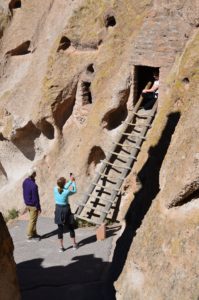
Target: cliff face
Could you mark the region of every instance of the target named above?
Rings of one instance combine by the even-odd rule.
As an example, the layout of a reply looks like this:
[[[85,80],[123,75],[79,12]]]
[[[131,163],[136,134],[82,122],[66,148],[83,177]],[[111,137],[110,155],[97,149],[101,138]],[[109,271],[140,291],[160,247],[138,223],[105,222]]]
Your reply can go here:
[[[125,234],[130,231],[130,246],[124,268],[115,285],[117,292],[117,299],[198,299],[199,291],[198,275],[199,265],[197,250],[199,239],[198,233],[199,215],[199,195],[198,150],[199,144],[198,139],[199,129],[196,125],[199,114],[199,108],[198,99],[199,95],[198,76],[199,76],[197,51],[199,44],[199,34],[197,30],[186,45],[182,55],[176,60],[168,80],[169,91],[165,97],[147,141],[144,146],[137,165],[137,174],[140,180],[141,186],[133,198],[126,194],[127,200],[132,201],[126,217],[127,227],[116,249],[116,253],[120,253],[120,248],[123,240],[125,246]]]
[[[127,113],[126,103],[128,99],[132,71],[131,52],[133,38],[137,33],[150,6],[150,0],[137,4],[136,1],[126,1],[126,3],[101,1],[52,1],[48,0],[42,3],[38,1],[21,1],[21,6],[13,7],[10,24],[6,29],[2,38],[1,55],[1,84],[0,93],[1,137],[0,147],[1,151],[1,194],[2,200],[5,194],[8,200],[6,204],[1,200],[1,209],[5,211],[10,207],[22,207],[21,188],[21,183],[27,171],[32,165],[36,165],[38,169],[38,175],[37,180],[39,184],[42,204],[44,213],[52,212],[54,206],[51,189],[60,175],[67,176],[69,172],[73,171],[78,180],[79,190],[85,189],[93,174],[94,168],[101,158],[100,153],[104,156],[105,146],[109,147]],[[133,26],[123,26],[124,18],[129,25],[133,21]],[[114,122],[115,116],[119,119]]]
[[[15,300],[21,299],[19,291],[18,280],[17,282],[16,272],[16,268],[13,256],[13,252],[14,248],[12,240],[8,231],[5,223],[1,213],[0,214],[0,271],[1,269],[0,276],[0,299],[10,300],[13,299],[17,299]]]
[[[128,116],[128,108],[132,106],[137,87],[136,76],[138,69],[143,66],[160,68],[160,88],[158,112],[153,126],[143,146],[134,170],[141,184],[139,188],[132,188],[130,183],[135,182],[133,173],[129,177],[130,187],[126,189],[121,205],[120,218],[126,217],[128,226],[136,236],[131,235],[131,247],[126,249],[127,260],[123,271],[116,284],[119,299],[175,299],[178,294],[180,299],[195,298],[199,290],[196,281],[196,257],[198,210],[198,132],[197,123],[199,111],[198,106],[198,8],[198,1],[184,1],[176,0],[169,3],[162,1],[114,0],[110,1],[78,0],[14,1],[3,1],[0,23],[2,33],[0,55],[1,59],[0,70],[0,179],[1,187],[0,210],[6,212],[10,207],[22,208],[21,184],[27,172],[32,165],[37,166],[37,179],[44,214],[52,215],[54,207],[52,196],[52,189],[58,177],[74,173],[77,179],[79,192],[85,191],[100,163],[121,129],[122,121]],[[79,199],[82,195],[78,193],[72,200]],[[131,193],[137,189],[136,195]]]

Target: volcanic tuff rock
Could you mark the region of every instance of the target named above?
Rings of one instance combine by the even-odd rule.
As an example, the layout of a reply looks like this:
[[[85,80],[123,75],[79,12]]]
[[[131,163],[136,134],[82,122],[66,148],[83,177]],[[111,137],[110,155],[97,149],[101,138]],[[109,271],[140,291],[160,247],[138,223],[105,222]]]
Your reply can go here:
[[[110,0],[84,0],[8,1],[4,0],[0,12],[0,29],[3,33],[0,50],[0,180],[1,186],[0,209],[5,213],[10,208],[23,209],[21,184],[31,166],[36,166],[43,213],[52,216],[54,208],[52,190],[57,178],[73,172],[77,179],[79,193],[70,199],[74,203],[87,188],[96,170],[122,127],[122,123],[128,114],[128,108],[134,104],[137,85],[136,73],[140,66],[160,67],[160,88],[158,112],[132,173],[124,184],[120,218],[126,215],[127,229],[132,228],[132,243],[130,248],[126,248],[127,261],[123,273],[119,270],[115,279],[118,299],[196,299],[199,292],[197,280],[197,258],[196,253],[198,222],[198,132],[197,123],[199,111],[198,106],[198,45],[199,5],[197,0],[191,1],[175,0],[171,2],[155,0]],[[116,253],[120,250],[117,244]]]
[[[0,299],[9,300],[14,299],[19,300],[17,299],[21,299],[20,296],[18,283],[16,273],[16,268],[13,256],[13,252],[14,248],[13,243],[7,228],[5,222],[1,213],[0,214],[0,271]]]

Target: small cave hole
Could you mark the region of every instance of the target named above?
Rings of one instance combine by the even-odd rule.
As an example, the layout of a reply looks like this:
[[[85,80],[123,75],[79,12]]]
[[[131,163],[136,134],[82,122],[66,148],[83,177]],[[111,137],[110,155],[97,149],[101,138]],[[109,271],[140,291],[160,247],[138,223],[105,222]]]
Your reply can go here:
[[[127,106],[127,102],[129,97],[130,92],[130,88],[127,89],[120,92],[119,96],[121,99],[118,107],[113,109],[112,109],[105,114],[102,120],[102,126],[108,130],[112,130],[116,128],[122,124],[122,120],[123,122],[126,118],[128,114]]]
[[[68,49],[71,45],[71,43],[70,39],[69,39],[65,36],[63,36],[60,41],[59,46],[57,50],[58,53],[60,50],[64,50]]]
[[[13,9],[21,8],[21,0],[11,0],[9,4],[9,8],[11,12],[11,14]]]
[[[44,136],[45,136],[50,140],[54,139],[54,129],[53,125],[44,119],[42,119],[37,125],[39,129],[40,129]]]
[[[105,26],[106,28],[110,27],[114,27],[116,25],[116,21],[114,16],[112,15],[106,15],[104,22],[105,20]]]
[[[89,64],[87,67],[87,72],[92,73],[94,73],[95,72],[94,67],[94,65],[93,64]]]
[[[96,165],[100,163],[101,160],[105,159],[106,156],[104,152],[101,147],[97,146],[94,146],[90,151],[87,162],[88,165],[86,174],[89,175],[90,175],[91,171]]]
[[[91,104],[92,102],[92,96],[90,88],[91,84],[91,82],[83,81],[81,83],[82,99],[82,105],[84,105]]]
[[[186,78],[183,78],[182,82],[186,85],[188,85],[190,81],[189,82],[189,78],[185,77]]]
[[[21,44],[15,48],[7,52],[6,55],[15,56],[21,55],[25,55],[31,52],[29,49],[31,41],[30,43],[29,39],[28,41],[26,41]]]
[[[5,141],[6,139],[6,137],[5,139],[2,133],[0,133],[0,141]]]

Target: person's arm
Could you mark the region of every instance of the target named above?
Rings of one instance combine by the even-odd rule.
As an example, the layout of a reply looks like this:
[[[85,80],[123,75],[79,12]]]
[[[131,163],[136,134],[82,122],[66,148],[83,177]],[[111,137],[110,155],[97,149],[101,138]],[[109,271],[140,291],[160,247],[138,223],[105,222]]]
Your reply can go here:
[[[64,189],[68,189],[69,187],[72,183],[72,181],[70,180],[64,185]]]
[[[76,193],[77,189],[76,188],[76,183],[77,182],[73,181],[70,186],[69,189],[69,193],[72,194]]]
[[[144,88],[143,93],[151,92],[154,92],[158,90],[159,86],[159,83],[155,82],[154,82],[153,86],[149,89],[145,89]]]
[[[40,200],[38,190],[38,188],[36,184],[32,187],[32,198],[38,211],[42,212],[41,211]]]

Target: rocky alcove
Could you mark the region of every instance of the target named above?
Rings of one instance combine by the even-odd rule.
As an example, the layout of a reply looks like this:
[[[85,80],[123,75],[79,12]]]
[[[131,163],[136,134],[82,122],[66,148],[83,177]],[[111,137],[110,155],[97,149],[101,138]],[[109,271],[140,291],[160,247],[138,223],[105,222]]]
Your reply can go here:
[[[9,3],[9,8],[11,12],[11,14],[13,14],[13,10],[19,8],[21,8],[21,0],[11,0]]]
[[[38,121],[37,127],[40,129],[44,136],[45,136],[50,140],[54,139],[54,128],[52,124],[50,123],[44,118],[45,119],[42,119],[39,123]]]
[[[0,141],[2,141],[6,140],[3,135],[4,134],[0,133]]]
[[[127,102],[129,97],[130,92],[130,88],[127,89],[122,91],[119,94],[120,99],[121,99],[117,108],[114,108],[107,112],[104,116],[102,120],[102,126],[108,130],[112,130],[116,128],[122,124],[122,120],[123,122],[126,118],[128,114],[127,106]]]
[[[33,121],[29,121],[23,128],[16,129],[15,133],[12,135],[11,140],[14,145],[23,153],[25,157],[32,161],[33,161],[36,153],[35,148],[35,139],[39,137],[41,133],[41,131],[31,122]]]
[[[90,175],[91,170],[98,164],[99,164],[101,160],[105,159],[106,156],[104,152],[100,146],[94,146],[90,151],[87,162],[87,169],[86,174],[89,175]]]
[[[94,73],[95,72],[94,67],[94,65],[93,64],[89,64],[87,67],[86,71],[88,72],[86,73]]]
[[[114,27],[116,24],[116,20],[114,16],[115,15],[109,14],[107,14],[104,19],[105,25],[106,28],[110,27]]]
[[[52,106],[52,111],[55,124],[59,129],[60,130],[62,130],[63,127],[66,122],[72,114],[75,103],[76,97],[77,84],[76,83],[73,87],[72,85],[71,91],[69,91],[66,89],[64,89],[60,92]]]
[[[63,36],[60,40],[59,46],[57,50],[58,53],[60,50],[64,50],[64,51],[68,49],[71,45],[71,43],[70,39],[65,36]]]
[[[91,84],[91,82],[86,81],[82,81],[81,83],[82,99],[82,105],[84,105],[91,104],[92,102],[92,96],[90,88]]]
[[[25,55],[31,53],[30,49],[29,51],[30,43],[32,43],[28,40],[29,41],[26,41],[21,44],[15,48],[11,50],[10,50],[5,54],[8,55],[12,56]]]

